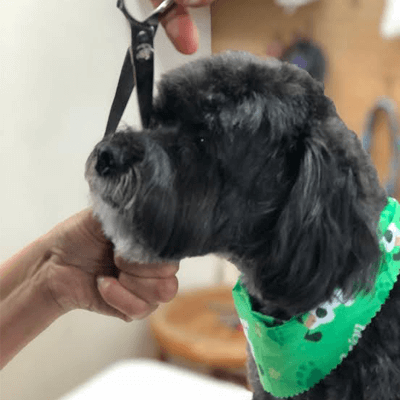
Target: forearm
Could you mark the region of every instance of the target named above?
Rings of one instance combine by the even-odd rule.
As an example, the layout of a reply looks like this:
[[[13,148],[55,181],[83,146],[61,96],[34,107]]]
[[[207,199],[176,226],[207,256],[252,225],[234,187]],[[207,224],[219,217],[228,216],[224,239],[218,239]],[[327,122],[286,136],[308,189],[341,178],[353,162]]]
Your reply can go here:
[[[7,260],[0,264],[0,301],[2,301],[16,289],[20,285],[28,279],[34,276],[50,256],[51,254],[51,239],[48,234],[37,239],[25,247]]]
[[[52,298],[50,293],[45,286],[45,281],[41,276],[41,271],[32,278],[22,283],[4,300],[0,304],[0,368],[2,368],[24,347],[44,330],[62,314],[62,310]]]
[[[0,368],[4,367],[18,352],[46,328],[63,313],[48,289],[46,280],[47,264],[51,262],[50,257],[50,247],[46,237],[39,239],[19,252],[0,266]]]

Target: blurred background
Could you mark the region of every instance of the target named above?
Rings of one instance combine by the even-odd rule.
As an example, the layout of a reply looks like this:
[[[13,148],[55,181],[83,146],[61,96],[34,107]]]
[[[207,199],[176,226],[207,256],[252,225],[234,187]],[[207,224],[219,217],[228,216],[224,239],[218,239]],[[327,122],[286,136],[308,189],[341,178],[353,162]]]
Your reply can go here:
[[[253,0],[218,0],[212,7],[212,51],[216,53],[227,49],[246,50],[261,56],[271,55],[280,58],[286,55],[286,59],[304,68],[313,69],[321,58],[307,48],[302,52],[295,48],[288,56],[287,51],[299,42],[309,41],[322,52],[325,62],[325,72],[324,81],[326,94],[333,99],[339,114],[349,128],[353,130],[362,138],[368,126],[373,125],[373,139],[371,145],[371,153],[383,184],[387,185],[396,171],[391,172],[391,167],[394,162],[393,151],[398,157],[399,146],[398,141],[394,140],[390,120],[385,110],[395,108],[400,99],[400,1],[396,0]],[[376,104],[384,96],[390,100],[379,105],[374,113],[373,124],[368,123]],[[394,192],[399,196],[398,186],[390,182]]]
[[[129,39],[129,30],[114,1],[82,0],[21,0],[0,3],[0,72],[0,171],[1,188],[0,261],[4,259],[72,214],[88,206],[88,188],[83,176],[85,159],[102,135]],[[393,196],[400,196],[398,162],[399,142],[397,105],[400,100],[400,0],[216,0],[211,7],[196,10],[193,14],[200,32],[200,50],[193,56],[178,55],[160,28],[156,40],[156,78],[166,71],[195,58],[230,49],[249,51],[262,57],[277,57],[299,65],[325,84],[326,92],[334,101],[340,115],[347,125],[357,133],[372,156],[382,182]],[[151,319],[130,324],[84,311],[71,312],[57,321],[23,350],[0,374],[0,399],[5,400],[57,400],[118,360],[156,359],[245,387],[245,340],[235,313],[230,293],[237,276],[235,267],[213,256],[182,261],[178,276],[180,283],[179,295],[174,301],[158,310]],[[128,7],[138,19],[147,17],[151,9],[148,0],[131,0]],[[134,97],[123,120],[133,126],[139,120]]]

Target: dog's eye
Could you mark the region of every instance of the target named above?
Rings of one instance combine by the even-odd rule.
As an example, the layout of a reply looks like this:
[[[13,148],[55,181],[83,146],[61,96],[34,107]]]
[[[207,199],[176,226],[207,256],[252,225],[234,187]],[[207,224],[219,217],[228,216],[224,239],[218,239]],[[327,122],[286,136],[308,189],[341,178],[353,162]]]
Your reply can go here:
[[[198,145],[203,146],[205,145],[206,141],[205,137],[201,136],[197,138],[196,141]]]
[[[207,142],[207,140],[202,136],[201,136],[196,139],[196,145],[199,151],[204,152],[206,148]]]

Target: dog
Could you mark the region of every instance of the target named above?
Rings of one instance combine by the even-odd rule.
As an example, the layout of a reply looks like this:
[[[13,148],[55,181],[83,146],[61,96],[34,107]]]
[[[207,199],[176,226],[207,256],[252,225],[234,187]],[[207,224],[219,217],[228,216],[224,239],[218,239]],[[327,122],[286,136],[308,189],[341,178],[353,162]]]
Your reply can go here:
[[[262,59],[244,52],[228,52],[189,63],[164,75],[159,83],[149,129],[124,128],[98,142],[87,161],[85,175],[89,185],[94,213],[101,222],[106,236],[112,241],[118,254],[128,260],[144,263],[177,262],[184,258],[213,253],[230,260],[241,271],[241,281],[256,312],[273,318],[278,326],[303,314],[308,316],[303,325],[311,341],[317,342],[321,336],[311,328],[320,319],[318,330],[335,315],[339,303],[350,306],[356,295],[373,291],[382,250],[377,232],[381,213],[388,204],[388,198],[381,186],[369,155],[364,151],[355,133],[349,130],[339,116],[332,101],[324,95],[324,85],[296,66],[273,59]],[[286,397],[301,400],[400,400],[400,285],[395,283],[388,299],[370,324],[354,332],[356,339],[338,367],[325,376],[318,377],[316,384],[292,396],[276,396],[265,390],[260,377],[261,366],[256,364],[252,347],[249,342],[248,360],[249,378],[256,400]],[[311,375],[318,371],[312,360],[297,372],[297,381],[307,380],[307,369]],[[279,374],[271,368],[270,374],[278,380]],[[387,241],[399,239],[388,233]]]

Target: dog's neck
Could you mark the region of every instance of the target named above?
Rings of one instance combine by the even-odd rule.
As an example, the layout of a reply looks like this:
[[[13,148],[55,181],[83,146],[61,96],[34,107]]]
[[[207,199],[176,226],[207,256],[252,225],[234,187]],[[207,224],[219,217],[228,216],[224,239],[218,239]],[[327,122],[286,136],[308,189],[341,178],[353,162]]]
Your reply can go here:
[[[285,309],[276,305],[273,301],[265,300],[261,302],[254,297],[252,297],[253,303],[253,307],[254,311],[260,312],[261,314],[268,315],[274,318],[282,320],[288,320],[299,313],[292,311],[294,310]]]
[[[368,198],[368,205],[344,199],[337,204],[323,203],[320,207],[320,215],[314,216],[313,209],[309,211],[311,223],[303,223],[304,218],[297,219],[298,200],[293,200],[293,204],[287,204],[278,222],[276,218],[264,221],[263,226],[269,227],[262,231],[264,239],[248,241],[244,238],[239,244],[231,248],[230,259],[242,274],[242,281],[253,301],[255,309],[263,314],[284,320],[309,311],[332,298],[336,289],[341,290],[345,297],[350,297],[354,294],[372,288],[378,271],[381,254],[377,233],[381,214],[388,201],[383,192],[379,191],[375,197]],[[258,243],[253,248],[251,243]]]
[[[255,281],[258,277],[250,275],[248,271],[253,271],[253,268],[249,268],[249,264],[241,259],[232,256],[228,258],[231,263],[235,265],[237,269],[241,272],[241,280],[247,289],[253,304],[253,310],[272,317],[283,320],[288,320],[300,312],[297,308],[291,307],[284,307],[271,299],[266,298],[257,288]]]

